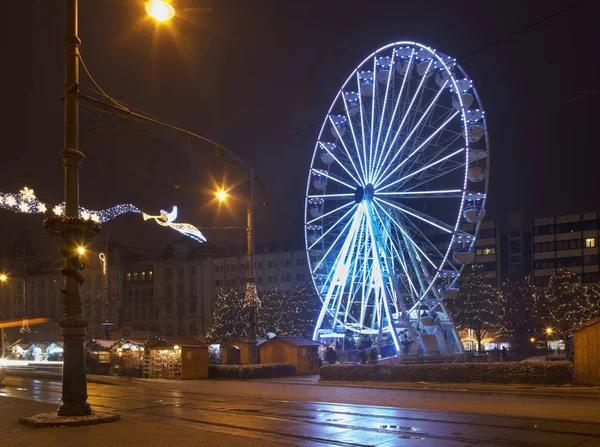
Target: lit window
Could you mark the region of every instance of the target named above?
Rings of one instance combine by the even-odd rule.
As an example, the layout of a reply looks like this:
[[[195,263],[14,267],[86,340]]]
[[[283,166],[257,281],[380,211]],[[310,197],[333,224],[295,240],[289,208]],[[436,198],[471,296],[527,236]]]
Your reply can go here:
[[[585,243],[585,247],[588,248],[592,248],[596,247],[596,238],[586,238]]]
[[[127,273],[127,281],[131,281],[131,273]]]

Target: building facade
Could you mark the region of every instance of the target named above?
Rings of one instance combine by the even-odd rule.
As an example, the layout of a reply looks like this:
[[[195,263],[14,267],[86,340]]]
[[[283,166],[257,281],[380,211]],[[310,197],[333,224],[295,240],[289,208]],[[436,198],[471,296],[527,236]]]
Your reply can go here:
[[[533,221],[533,275],[536,286],[541,287],[547,286],[551,275],[559,268],[568,268],[576,273],[584,283],[599,282],[600,261],[598,249],[599,225],[599,216],[597,212],[590,213],[567,215],[535,219]]]

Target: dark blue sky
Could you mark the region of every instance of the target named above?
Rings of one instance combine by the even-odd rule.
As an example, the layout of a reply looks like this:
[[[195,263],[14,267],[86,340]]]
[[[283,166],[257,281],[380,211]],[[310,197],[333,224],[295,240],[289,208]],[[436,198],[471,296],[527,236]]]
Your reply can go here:
[[[412,40],[426,44],[457,58],[571,4],[575,0],[455,1],[243,1],[175,0],[174,4],[181,16],[159,31],[144,16],[143,1],[89,0],[81,2],[82,57],[102,88],[117,99],[214,140],[246,158],[264,180],[269,192],[270,207],[258,214],[257,240],[301,239],[305,183],[315,139],[330,103],[345,78],[366,55],[391,41]],[[600,1],[591,1],[460,61],[475,83],[487,113],[492,155],[488,214],[493,218],[513,210],[525,212],[528,217],[599,210],[597,180],[599,159],[596,133],[600,92],[569,101],[575,97],[600,88],[600,77],[594,63],[598,53],[597,18],[600,14]],[[11,3],[2,28],[3,56],[3,142],[0,191],[11,192],[25,185],[33,187],[43,201],[62,201],[62,169],[59,154],[62,144],[62,109],[64,1],[24,1]],[[217,163],[167,141],[128,137],[110,137],[90,139],[84,151],[112,163],[112,167],[88,160],[81,171],[81,198],[83,206],[100,208],[130,201],[152,212],[179,203],[183,219],[197,225],[232,225],[243,222],[242,208],[217,216],[206,195],[175,191],[173,184],[184,184],[199,189],[211,187],[213,175],[220,181],[224,173]],[[131,217],[107,226],[110,232],[131,245],[161,247],[171,236]],[[22,223],[40,229],[37,217],[9,216],[0,214],[0,226],[7,237]],[[243,232],[208,232],[208,237],[219,243],[243,242]]]

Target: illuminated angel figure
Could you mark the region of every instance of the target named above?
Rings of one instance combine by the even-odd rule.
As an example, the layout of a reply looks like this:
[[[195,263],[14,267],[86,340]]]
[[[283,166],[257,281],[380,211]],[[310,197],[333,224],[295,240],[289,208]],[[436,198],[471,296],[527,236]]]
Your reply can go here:
[[[177,206],[174,206],[171,212],[169,214],[167,211],[161,210],[159,215],[154,216],[143,213],[144,220],[154,219],[156,223],[162,226],[167,226],[199,242],[206,242],[206,239],[202,233],[194,226],[190,224],[180,223],[173,223],[177,217]]]

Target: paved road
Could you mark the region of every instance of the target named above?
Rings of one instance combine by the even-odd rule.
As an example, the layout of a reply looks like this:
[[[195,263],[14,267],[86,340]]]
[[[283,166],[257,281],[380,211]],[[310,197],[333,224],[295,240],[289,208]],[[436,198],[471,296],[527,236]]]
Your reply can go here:
[[[113,384],[89,384],[89,402],[96,410],[117,412],[127,418],[166,422],[175,426],[193,426],[201,430],[238,435],[250,438],[265,439],[295,446],[480,446],[567,446],[600,447],[600,400],[539,398],[454,392],[416,391],[370,389],[320,385],[312,380],[282,381],[212,381],[175,382],[134,380],[130,383],[117,381]],[[60,382],[9,376],[0,388],[0,396],[33,400],[58,404],[60,400]]]

